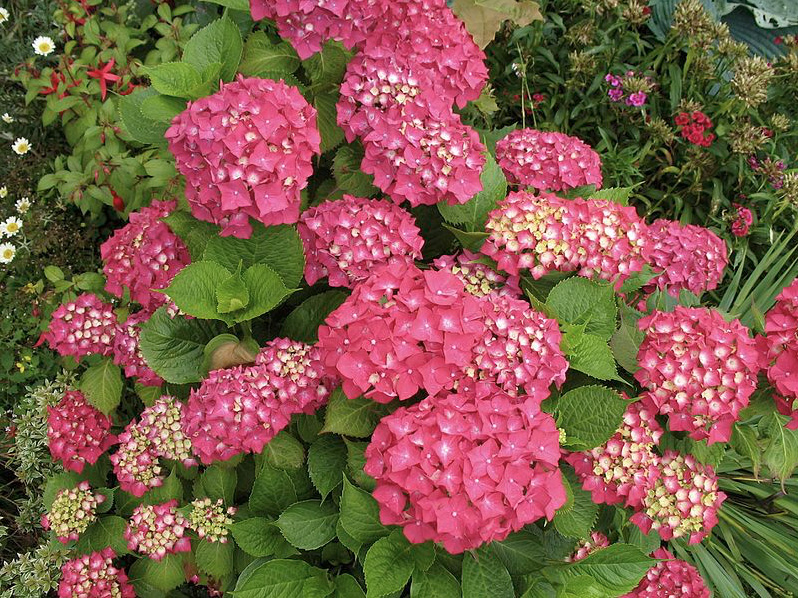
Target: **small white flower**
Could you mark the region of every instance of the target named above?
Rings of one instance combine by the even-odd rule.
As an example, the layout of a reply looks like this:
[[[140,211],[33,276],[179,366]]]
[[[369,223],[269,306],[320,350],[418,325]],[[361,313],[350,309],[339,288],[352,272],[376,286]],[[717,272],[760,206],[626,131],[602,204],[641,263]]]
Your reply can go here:
[[[39,36],[33,41],[32,45],[36,54],[43,56],[47,56],[53,52],[55,48],[55,43],[50,37],[44,36]]]
[[[0,229],[4,234],[6,236],[10,237],[15,235],[21,230],[22,226],[22,221],[18,218],[12,216],[5,220],[4,222],[0,223]]]
[[[6,9],[2,7],[0,7],[0,24],[1,24],[8,20],[10,15],[9,11]]]
[[[8,190],[6,186],[4,185],[0,187],[0,199],[3,198],[7,197],[8,193]]]
[[[31,148],[30,141],[23,137],[21,137],[16,139],[12,146],[13,151],[19,155],[23,155],[27,153]]]
[[[13,117],[6,112],[0,117],[5,123],[10,124],[14,122],[15,120]]]
[[[2,243],[0,246],[0,263],[6,264],[11,262],[14,258],[16,253],[16,249],[14,245],[10,243]]]
[[[30,208],[32,203],[28,197],[23,197],[14,204],[18,213],[23,214],[27,213]]]

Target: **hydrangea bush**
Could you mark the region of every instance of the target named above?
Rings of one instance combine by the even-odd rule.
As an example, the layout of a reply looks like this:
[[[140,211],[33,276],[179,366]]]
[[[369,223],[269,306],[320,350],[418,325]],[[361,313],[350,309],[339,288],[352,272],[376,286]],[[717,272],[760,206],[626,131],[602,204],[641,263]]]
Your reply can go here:
[[[726,243],[708,228],[646,218],[629,204],[630,190],[602,177],[600,153],[574,137],[525,127],[512,132],[477,131],[457,111],[480,99],[488,81],[483,52],[444,0],[351,0],[332,3],[252,0],[250,10],[236,2],[185,42],[180,60],[147,67],[138,88],[116,100],[127,133],[182,175],[181,190],[154,194],[102,245],[104,287],[69,298],[54,313],[42,340],[79,372],[79,379],[48,412],[49,454],[66,470],[50,477],[43,494],[45,528],[71,550],[58,587],[58,596],[174,596],[199,584],[208,594],[266,598],[428,596],[475,598],[669,596],[706,598],[710,581],[681,556],[716,538],[724,514],[726,457],[748,459],[782,480],[798,465],[798,455],[782,456],[798,435],[785,427],[797,390],[789,375],[795,358],[795,287],[757,306],[761,316],[748,327],[734,304],[711,296],[730,264]]]

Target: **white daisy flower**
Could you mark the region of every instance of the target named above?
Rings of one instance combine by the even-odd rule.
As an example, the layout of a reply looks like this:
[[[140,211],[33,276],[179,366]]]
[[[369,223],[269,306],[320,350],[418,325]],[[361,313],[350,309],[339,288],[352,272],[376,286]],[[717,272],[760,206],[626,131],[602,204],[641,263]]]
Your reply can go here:
[[[30,208],[32,203],[28,197],[23,197],[14,204],[18,213],[23,214],[27,213]]]
[[[0,7],[0,24],[1,24],[8,20],[10,15],[9,11],[6,9],[2,7]]]
[[[34,49],[35,54],[43,56],[47,56],[52,53],[55,49],[55,43],[52,38],[45,36],[39,36],[33,41],[32,45]]]
[[[14,122],[15,120],[13,117],[6,112],[0,117],[5,123],[10,124]]]
[[[16,249],[14,245],[10,243],[2,243],[0,246],[0,263],[5,264],[10,263],[14,258],[16,253]]]
[[[14,216],[7,218],[4,222],[0,223],[0,227],[6,236],[10,237],[15,235],[21,230],[23,222],[18,218]]]
[[[7,186],[3,185],[4,186],[0,186],[0,199],[3,198],[7,197],[8,193],[8,191]]]
[[[13,151],[19,155],[23,155],[27,153],[31,148],[30,141],[23,137],[21,137],[16,139],[12,146]]]

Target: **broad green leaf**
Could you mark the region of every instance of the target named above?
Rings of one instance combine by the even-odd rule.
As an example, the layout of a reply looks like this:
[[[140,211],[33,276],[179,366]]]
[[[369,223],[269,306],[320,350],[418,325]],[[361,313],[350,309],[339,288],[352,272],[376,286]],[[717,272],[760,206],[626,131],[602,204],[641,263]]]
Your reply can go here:
[[[412,578],[410,592],[410,598],[460,598],[462,594],[459,582],[445,567],[434,563],[427,571],[421,571],[417,570],[412,574]]]
[[[90,403],[104,414],[108,415],[119,405],[123,387],[123,381],[120,367],[114,364],[110,357],[106,357],[99,363],[88,368],[81,377],[80,388]]]
[[[464,204],[450,205],[444,202],[437,203],[438,209],[446,221],[456,225],[465,225],[467,231],[482,231],[489,212],[495,208],[498,201],[504,199],[507,193],[507,182],[503,172],[496,162],[492,155],[488,153],[486,162],[480,178],[483,189]]]
[[[645,335],[639,328],[637,323],[643,314],[621,302],[620,307],[620,326],[611,338],[610,343],[614,357],[624,370],[633,374],[639,369],[637,358],[639,347]]]
[[[186,101],[181,98],[157,94],[143,100],[141,107],[142,114],[156,122],[163,123],[171,123],[172,119],[186,109]]]
[[[582,372],[600,380],[612,380],[623,381],[618,375],[616,364],[611,350],[608,344],[604,339],[588,334],[579,334],[576,342],[569,342],[570,333],[563,336],[563,347],[571,368]]]
[[[589,198],[592,199],[601,199],[610,201],[624,206],[628,206],[628,200],[634,187],[614,187],[612,188],[603,188],[590,193]]]
[[[250,517],[231,524],[230,531],[237,545],[248,554],[254,557],[263,557],[275,555],[288,545],[277,526],[271,521],[264,517]]]
[[[183,556],[179,554],[175,555],[165,555],[159,562],[148,558],[140,558],[133,563],[129,570],[129,578],[136,588],[138,580],[159,590],[170,591],[187,580],[183,567]]]
[[[389,536],[377,540],[368,551],[365,558],[363,567],[365,576],[367,593],[367,598],[378,598],[387,594],[401,591],[407,583],[414,569],[414,560],[411,554],[411,545],[400,530],[395,530]]]
[[[75,472],[69,471],[56,474],[49,477],[44,487],[42,495],[42,502],[45,509],[49,511],[52,504],[58,493],[62,490],[75,488],[81,480],[81,476]]]
[[[243,275],[243,280],[249,292],[250,300],[246,308],[229,315],[234,317],[234,322],[241,322],[255,318],[273,309],[286,297],[292,292],[286,288],[280,276],[271,268],[264,264],[256,264],[248,268]]]
[[[360,560],[361,556],[360,554],[363,547],[363,543],[357,540],[348,533],[343,527],[340,518],[336,526],[336,532],[339,542],[354,554]]]
[[[274,44],[269,39],[265,32],[259,31],[253,33],[247,38],[243,51],[243,56],[239,70],[244,76],[269,77],[274,75],[289,74],[297,70],[300,64],[300,60],[297,54],[290,44],[284,41]]]
[[[326,571],[313,567],[301,560],[276,559],[251,565],[252,569],[248,568],[246,572],[240,576],[234,590],[235,598],[323,598],[332,594],[334,587],[332,583],[328,578]]]
[[[353,539],[362,544],[367,544],[389,534],[390,530],[379,522],[379,507],[375,499],[368,493],[351,484],[348,479],[344,478],[342,496],[340,502],[340,520],[341,526]]]
[[[168,62],[151,67],[145,67],[145,73],[151,80],[153,88],[163,95],[185,98],[189,98],[194,90],[203,83],[201,71],[190,64],[179,62]]]
[[[295,340],[314,344],[318,339],[318,329],[325,319],[346,300],[348,294],[342,291],[332,290],[312,296],[304,301],[289,314],[283,322],[281,336],[288,337]]]
[[[494,555],[489,545],[464,555],[462,570],[462,584],[463,598],[514,598],[515,594],[509,572],[500,560]]]
[[[336,535],[336,526],[338,519],[338,510],[334,503],[315,500],[308,500],[293,504],[284,511],[277,520],[276,524],[288,542],[297,548],[304,550],[315,550],[330,542]]]
[[[547,307],[551,309],[559,322],[578,326],[585,325],[585,332],[606,341],[614,334],[617,312],[614,292],[611,285],[597,283],[588,279],[576,276],[562,281],[551,290],[546,301]]]
[[[250,298],[249,291],[240,273],[236,272],[218,285],[216,289],[217,309],[218,313],[225,314],[243,309],[249,304]]]
[[[202,221],[195,218],[187,212],[182,210],[177,210],[162,219],[170,228],[186,245],[191,255],[193,261],[199,261],[201,260],[207,244],[209,240],[219,235],[219,227],[208,222]],[[237,266],[237,262],[232,270],[234,271]]]
[[[347,446],[340,436],[330,434],[321,436],[312,443],[308,451],[308,469],[311,480],[323,499],[334,489],[342,483],[344,470],[347,465]]]
[[[762,461],[762,450],[759,444],[757,434],[755,430],[749,426],[737,422],[734,424],[733,433],[731,439],[731,446],[740,456],[751,458],[754,476],[758,477]]]
[[[127,521],[121,517],[113,515],[100,517],[85,530],[80,536],[75,546],[76,551],[82,554],[88,554],[95,551],[99,551],[107,547],[113,548],[116,554],[120,556],[128,553],[127,543],[123,536],[125,529],[127,526]]]
[[[479,231],[471,232],[462,230],[444,223],[442,226],[447,230],[452,233],[462,247],[474,252],[478,252],[489,235],[488,233]]]
[[[255,480],[249,500],[249,506],[252,512],[257,515],[264,515],[277,516],[290,505],[310,497],[313,493],[313,489],[306,472],[303,468],[292,470],[277,469],[264,465]]]
[[[165,142],[164,134],[168,127],[168,123],[160,122],[154,120],[145,115],[142,109],[143,102],[147,99],[159,95],[153,87],[139,88],[129,95],[120,97],[119,102],[119,111],[120,117],[126,129],[133,139],[141,143],[157,145]]]
[[[625,411],[629,403],[618,392],[602,386],[591,385],[578,387],[562,395],[557,403],[557,425],[566,431],[566,446],[571,450],[587,450],[603,444],[613,435],[620,425]]]
[[[599,506],[593,502],[590,492],[583,490],[576,477],[570,469],[564,469],[564,476],[568,481],[573,499],[570,507],[563,512],[558,511],[555,515],[553,522],[558,532],[564,536],[579,539],[589,537],[598,516]]]
[[[538,570],[544,566],[544,560],[546,556],[543,544],[543,535],[538,528],[530,525],[521,530],[511,534],[504,540],[492,543],[493,552],[503,563],[511,575],[516,576],[525,575]]]
[[[362,172],[360,168],[364,153],[362,147],[358,144],[352,144],[339,147],[333,159],[333,172],[337,185],[342,192],[361,197],[370,197],[379,192],[373,184],[373,176]]]
[[[305,449],[301,442],[298,440],[286,430],[283,430],[270,440],[266,445],[260,455],[256,455],[256,463],[262,464],[279,469],[298,469],[305,463]]]
[[[337,87],[343,78],[347,64],[353,53],[349,51],[339,42],[333,41],[326,41],[321,52],[316,53],[302,62],[303,68],[310,79],[314,88],[327,89]]]
[[[337,114],[336,105],[338,101],[338,95],[334,93],[321,93],[314,96],[313,101],[313,105],[317,112],[317,125],[321,138],[321,152],[324,153],[333,149],[340,145],[344,140],[344,132],[337,124]]]
[[[586,576],[593,578],[597,583],[598,587],[609,596],[619,596],[629,592],[636,587],[642,577],[656,561],[646,556],[638,548],[627,544],[617,543],[593,553],[586,558],[575,563],[561,567],[557,572],[560,579],[566,583],[575,578]]]
[[[380,404],[372,400],[364,398],[348,399],[339,386],[331,395],[326,408],[325,423],[321,431],[323,433],[329,432],[349,436],[364,438],[370,436],[380,419],[388,413],[388,409],[384,404]]]
[[[234,545],[230,542],[223,543],[219,542],[210,542],[204,539],[202,539],[195,543],[195,559],[199,569],[215,579],[219,579],[233,572],[233,565]]]
[[[249,0],[203,0],[203,1],[212,3],[226,7],[236,10],[249,12],[250,8]]]
[[[366,598],[366,595],[360,585],[355,578],[348,574],[342,574],[335,577],[335,587],[334,598]]]
[[[354,481],[359,486],[370,492],[374,490],[376,484],[375,480],[364,471],[366,460],[364,452],[369,443],[367,442],[360,442],[344,439],[347,449],[347,464],[348,474]]]
[[[210,261],[202,261],[190,264],[181,270],[172,280],[169,286],[164,291],[171,300],[186,314],[206,320],[213,319],[221,319],[217,310],[217,302],[216,289],[230,277],[230,271],[217,263]]]
[[[209,65],[216,63],[221,63],[221,78],[225,81],[232,81],[235,76],[243,52],[243,42],[239,28],[233,21],[226,17],[218,19],[196,32],[186,44],[183,55],[183,61],[194,66],[201,72]]]
[[[231,467],[224,467],[220,465],[212,465],[205,470],[200,476],[200,481],[204,495],[215,501],[219,499],[223,500],[225,505],[229,506],[233,505],[234,494],[237,482],[237,476],[236,469]]]
[[[798,431],[790,430],[785,427],[789,419],[775,412],[762,418],[759,424],[759,429],[765,433],[769,440],[765,446],[762,456],[762,461],[772,475],[784,481],[790,477],[798,464]]]
[[[166,381],[175,384],[195,383],[202,380],[201,370],[204,357],[203,353],[205,344],[223,331],[220,323],[195,319],[187,319],[181,316],[170,317],[164,307],[158,309],[148,321],[141,325],[140,348],[147,365]]]

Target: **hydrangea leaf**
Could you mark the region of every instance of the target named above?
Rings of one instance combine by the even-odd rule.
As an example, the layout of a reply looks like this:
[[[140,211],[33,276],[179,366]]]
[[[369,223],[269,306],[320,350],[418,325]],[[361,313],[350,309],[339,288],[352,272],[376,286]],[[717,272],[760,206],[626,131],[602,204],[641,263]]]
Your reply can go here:
[[[505,540],[491,543],[494,553],[503,563],[512,576],[518,576],[525,575],[538,570],[544,566],[544,560],[546,556],[543,544],[543,535],[537,527],[528,526],[523,529],[509,535]]]
[[[195,550],[195,559],[199,569],[215,579],[219,579],[229,574],[233,571],[233,565],[234,545],[230,542],[223,543],[219,542],[212,542],[202,539],[196,543]]]
[[[181,210],[177,210],[162,219],[170,228],[186,245],[191,255],[193,261],[200,261],[205,250],[207,244],[210,239],[218,237],[219,233],[219,227],[207,222],[196,219],[192,215],[185,211]]]
[[[322,93],[314,95],[312,103],[317,112],[317,124],[321,138],[321,152],[324,153],[338,147],[344,140],[344,132],[337,124],[337,114],[336,105],[338,101],[338,95],[331,93]]]
[[[330,434],[321,436],[312,443],[308,451],[308,469],[311,480],[323,499],[334,489],[342,483],[343,477],[343,472],[347,465],[348,449],[341,436]]]
[[[246,307],[250,301],[250,296],[249,291],[240,273],[236,272],[218,285],[216,289],[217,311],[221,314],[226,314],[240,310]]]
[[[255,562],[242,573],[237,582],[234,592],[235,598],[324,598],[334,592],[334,586],[327,576],[326,571],[316,568],[301,560],[276,559],[263,562]]]
[[[484,546],[477,550],[468,553],[463,557],[462,584],[463,598],[514,598],[515,594],[510,574],[502,562],[493,552],[490,546]]]
[[[370,492],[374,490],[376,482],[372,477],[365,473],[364,468],[366,460],[364,452],[369,443],[365,442],[357,442],[344,439],[347,449],[347,465],[348,473],[357,485]]]
[[[368,598],[378,598],[387,594],[400,591],[405,587],[414,569],[414,560],[411,553],[411,545],[406,539],[400,530],[395,530],[389,536],[377,540],[368,551],[363,565]]]
[[[288,470],[301,468],[305,461],[305,449],[301,442],[298,440],[286,430],[280,432],[265,445],[264,450],[259,455],[255,455],[256,466],[258,471],[264,465],[279,469],[284,469]]]
[[[143,102],[148,98],[158,95],[156,89],[150,87],[141,88],[126,96],[122,96],[119,101],[119,115],[125,127],[132,138],[141,143],[157,145],[165,143],[164,133],[168,127],[167,123],[159,122],[148,117],[142,110]]]
[[[230,530],[237,545],[248,554],[254,557],[265,557],[274,555],[283,556],[288,556],[285,552],[287,547],[291,553],[296,551],[286,542],[279,529],[272,521],[265,517],[250,517],[231,524]]]
[[[339,147],[333,159],[333,173],[339,189],[345,193],[360,197],[370,197],[379,192],[373,184],[373,176],[362,172],[360,168],[364,153],[362,147],[358,144],[352,144]]]
[[[147,586],[166,592],[175,588],[187,579],[183,567],[183,555],[176,555],[168,554],[160,562],[147,558],[138,558],[129,569],[129,579],[140,594],[139,582]]]
[[[231,9],[249,12],[250,8],[249,0],[204,0],[204,1],[212,3],[226,7]]]
[[[302,62],[303,67],[315,88],[327,89],[336,87],[343,79],[347,64],[353,55],[351,51],[347,50],[339,41],[326,41],[321,51],[315,54]]]
[[[243,49],[243,42],[239,28],[232,20],[225,16],[212,22],[195,33],[186,44],[183,54],[183,61],[194,66],[201,71],[209,65],[215,63],[221,63],[221,78],[228,82],[233,80],[241,60]]]
[[[186,100],[170,96],[166,96],[161,94],[157,94],[150,97],[145,98],[141,105],[141,111],[146,117],[155,121],[169,124],[175,116],[185,110],[186,106]]]
[[[426,571],[415,571],[412,576],[410,592],[410,598],[460,598],[462,594],[459,582],[446,568],[438,564],[434,564]]]
[[[366,595],[360,585],[355,578],[348,574],[337,575],[334,581],[335,587],[334,598],[366,598]]]
[[[562,395],[557,403],[557,425],[565,430],[566,435],[565,446],[572,450],[587,450],[603,444],[613,435],[621,423],[625,411],[629,403],[618,392],[602,386],[592,385],[578,387]]]
[[[489,235],[489,233],[476,231],[474,232],[464,231],[444,223],[442,226],[446,229],[451,232],[463,248],[474,252],[478,252]]]
[[[128,553],[127,543],[123,536],[125,528],[127,527],[127,521],[121,517],[113,515],[100,517],[85,530],[80,536],[75,546],[75,550],[81,554],[88,554],[95,551],[99,551],[109,546],[114,549],[117,555],[121,556]]]
[[[483,189],[467,202],[463,204],[450,205],[445,202],[437,203],[438,209],[446,221],[455,225],[465,225],[468,231],[482,231],[489,212],[495,208],[498,201],[504,199],[507,193],[507,182],[503,172],[489,152],[486,157],[486,162],[480,178]]]
[[[340,503],[340,519],[341,527],[356,541],[362,544],[368,544],[388,534],[390,530],[381,524],[379,517],[379,507],[375,499],[368,493],[351,484],[348,479],[344,478],[343,485],[343,491]]]
[[[759,424],[759,429],[769,440],[766,444],[762,456],[762,461],[772,475],[784,481],[790,477],[798,465],[798,431],[787,429],[785,426],[789,418],[776,413],[772,413],[762,418]]]
[[[656,561],[642,553],[637,547],[622,543],[617,543],[593,553],[586,558],[574,563],[550,569],[552,576],[557,578],[563,583],[568,584],[571,580],[588,575],[607,596],[619,596],[629,592],[636,587],[642,577]]]
[[[217,309],[217,300],[216,289],[230,277],[230,272],[223,266],[212,261],[202,261],[190,264],[181,270],[174,278],[164,292],[185,313],[194,317],[207,320],[220,318]]]
[[[151,80],[153,88],[163,95],[187,98],[191,96],[194,90],[201,86],[203,82],[202,71],[190,64],[179,62],[167,62],[151,67],[145,67],[144,72]]]
[[[594,335],[580,333],[566,332],[563,336],[562,346],[571,368],[582,372],[599,380],[613,380],[624,382],[618,375],[616,363],[607,341]]]
[[[258,31],[251,34],[244,45],[243,54],[239,70],[244,76],[264,77],[268,78],[272,75],[292,74],[300,67],[300,60],[297,54],[290,44],[284,41],[273,44],[264,31]]]
[[[637,323],[642,315],[641,313],[621,302],[620,307],[620,326],[609,341],[614,356],[620,366],[633,375],[639,368],[637,358],[639,347],[645,337],[644,333],[640,330]]]
[[[252,512],[257,515],[264,515],[277,516],[286,508],[295,503],[308,498],[313,495],[313,488],[304,468],[293,470],[278,469],[264,464],[255,480],[249,500],[249,506]]]
[[[318,339],[318,329],[329,314],[340,306],[348,296],[346,292],[331,290],[310,297],[304,301],[289,314],[284,320],[280,335],[295,340],[314,344]]]
[[[249,292],[250,300],[247,306],[241,310],[231,313],[235,322],[240,322],[250,320],[270,311],[278,305],[289,295],[293,292],[286,287],[281,278],[273,269],[264,264],[255,264],[247,269],[243,275],[243,280]]]
[[[586,333],[608,341],[616,329],[617,310],[613,289],[611,285],[604,283],[598,283],[582,277],[577,276],[566,279],[557,284],[549,293],[546,302],[547,307],[551,309],[558,321],[574,325],[584,325]]]
[[[573,499],[571,507],[563,512],[558,511],[555,515],[553,522],[557,530],[564,536],[572,538],[588,538],[598,516],[599,506],[593,501],[590,493],[582,489],[576,477],[571,470],[566,468],[563,475],[568,481]]]
[[[80,389],[91,404],[103,413],[107,415],[113,411],[119,404],[122,395],[123,381],[120,367],[114,364],[110,357],[103,360],[87,369],[80,378]]]
[[[628,200],[634,187],[613,187],[611,188],[605,188],[594,191],[588,195],[590,199],[601,199],[610,201],[624,206],[628,205]]]
[[[225,505],[232,505],[235,490],[237,482],[237,473],[235,469],[230,467],[224,467],[220,465],[212,465],[201,474],[199,479],[201,484],[202,494],[198,494],[197,497],[205,496],[215,501],[219,499],[223,500]]]
[[[380,419],[389,412],[389,408],[372,400],[364,398],[348,399],[339,386],[331,395],[326,408],[325,423],[320,433],[330,432],[348,436],[363,438],[370,436]]]
[[[336,535],[336,526],[339,514],[336,505],[330,501],[308,500],[293,504],[283,511],[276,523],[283,535],[294,547],[304,550],[315,550],[330,542]]]

